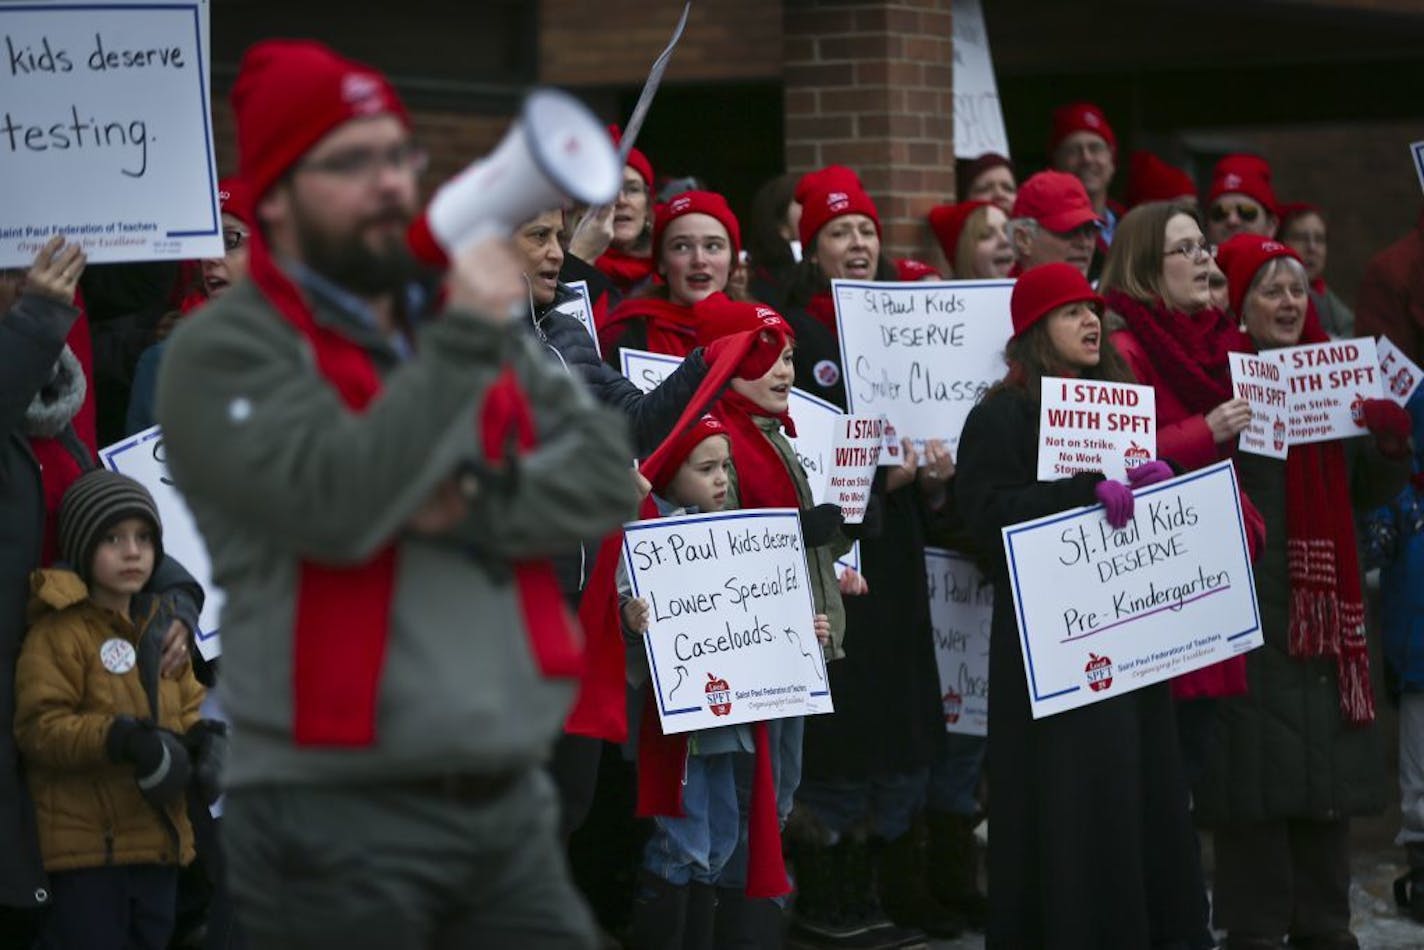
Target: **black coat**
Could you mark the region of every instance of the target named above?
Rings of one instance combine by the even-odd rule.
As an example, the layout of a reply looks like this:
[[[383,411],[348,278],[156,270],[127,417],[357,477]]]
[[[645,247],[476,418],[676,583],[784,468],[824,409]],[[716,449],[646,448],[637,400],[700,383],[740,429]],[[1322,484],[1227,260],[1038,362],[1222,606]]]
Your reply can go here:
[[[847,405],[840,349],[836,335],[816,318],[802,308],[789,305],[781,311],[796,335],[795,369],[796,373],[794,384],[797,388],[842,407]]]
[[[1242,453],[1236,460],[1241,486],[1265,519],[1267,542],[1253,568],[1265,645],[1245,655],[1249,693],[1217,702],[1217,736],[1194,799],[1197,812],[1206,822],[1254,822],[1279,818],[1335,819],[1379,813],[1385,805],[1383,749],[1377,727],[1349,727],[1340,715],[1336,669],[1334,658],[1299,658],[1290,656],[1288,632],[1290,592],[1286,553],[1286,462]],[[1388,502],[1401,489],[1409,473],[1409,462],[1391,463],[1379,456],[1368,437],[1344,442],[1351,484],[1337,486],[1335,504],[1366,511]]]
[[[992,391],[969,415],[960,441],[955,493],[995,591],[990,654],[989,763],[992,792],[993,842],[988,858],[991,901],[987,947],[1147,948],[1194,936],[1205,926],[1187,799],[1168,684],[1162,683],[1038,720],[1032,719],[1000,532],[1002,527],[1094,502],[1094,473],[1048,482],[1037,482],[1038,406],[1019,389]]]

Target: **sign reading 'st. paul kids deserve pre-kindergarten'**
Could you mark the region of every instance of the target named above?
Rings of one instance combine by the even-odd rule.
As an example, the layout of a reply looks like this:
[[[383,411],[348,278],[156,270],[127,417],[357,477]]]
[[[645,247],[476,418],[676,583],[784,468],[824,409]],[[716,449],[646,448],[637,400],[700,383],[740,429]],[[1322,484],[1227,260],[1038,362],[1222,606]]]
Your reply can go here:
[[[631,523],[625,528],[624,559],[635,595],[648,601],[650,624],[645,640],[655,702],[665,734],[747,722],[833,711],[823,651],[814,633],[814,606],[798,516],[795,509],[761,509],[674,517]]]
[[[0,227],[0,267],[23,267],[54,234],[81,243],[91,263],[220,257],[223,253],[209,106],[208,4],[205,0],[140,3],[96,0],[85,3],[0,3],[0,180],[5,181],[5,205]]]
[[[1156,457],[1155,390],[1150,386],[1066,378],[1044,377],[1041,388],[1040,429],[1037,477],[1041,480],[1055,480],[1083,472],[1101,472],[1111,479],[1126,480],[1126,471]]]
[[[1119,695],[1237,655],[1263,644],[1259,610],[1247,547],[1236,474],[1230,460],[1136,491],[1134,516],[1121,530],[1110,527],[1101,506],[1074,509],[1002,529],[1032,715],[1039,718]]]
[[[924,459],[924,442],[937,437],[955,449],[966,417],[981,395],[1007,372],[1002,353],[1012,331],[1009,304],[1013,280],[960,281],[872,282],[833,280],[832,284],[848,409],[853,414],[884,415],[899,437],[909,437]],[[881,464],[900,463],[887,449]]]

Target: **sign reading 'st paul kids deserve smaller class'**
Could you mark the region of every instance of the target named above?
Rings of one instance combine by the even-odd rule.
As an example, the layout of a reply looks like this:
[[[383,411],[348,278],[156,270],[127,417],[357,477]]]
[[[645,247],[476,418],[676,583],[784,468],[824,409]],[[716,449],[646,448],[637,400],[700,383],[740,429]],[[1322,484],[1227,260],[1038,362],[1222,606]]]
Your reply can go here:
[[[650,624],[645,640],[656,704],[665,734],[740,723],[833,711],[823,651],[814,633],[814,608],[798,515],[794,509],[761,509],[692,515],[637,522],[625,526],[624,558],[635,595],[649,602]]]
[[[1111,479],[1125,480],[1127,470],[1156,457],[1155,390],[1150,386],[1076,379],[1044,377],[1041,388],[1040,433],[1037,477],[1041,480],[1053,480],[1084,472],[1101,472]]]
[[[1259,609],[1247,548],[1236,475],[1230,460],[1136,491],[1134,517],[1119,531],[1108,525],[1101,506],[1075,509],[1002,529],[1032,714],[1036,719],[1116,696],[1240,654],[1262,644]]]
[[[983,736],[988,735],[989,657],[994,591],[969,557],[947,550],[926,547],[925,554],[930,610],[946,732]]]
[[[0,228],[0,267],[23,267],[54,234],[82,244],[90,263],[221,257],[224,251],[218,207],[209,102],[208,10],[207,0],[136,2],[92,0],[86,3],[0,3],[0,177],[5,183],[5,206]]]
[[[1009,304],[1013,280],[892,282],[833,281],[832,286],[849,412],[885,416],[898,436],[910,438],[923,459],[925,442],[936,437],[955,449],[966,417],[981,395],[1007,372],[1002,353],[1012,331]],[[899,464],[887,449],[881,464]]]

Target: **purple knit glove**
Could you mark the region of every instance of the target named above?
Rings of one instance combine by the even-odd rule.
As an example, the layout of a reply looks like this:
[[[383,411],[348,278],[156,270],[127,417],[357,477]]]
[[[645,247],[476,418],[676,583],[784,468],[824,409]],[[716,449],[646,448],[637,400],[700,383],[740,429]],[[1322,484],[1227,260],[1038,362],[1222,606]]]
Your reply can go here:
[[[1134,511],[1134,498],[1131,488],[1122,482],[1110,479],[1105,479],[1096,485],[1094,490],[1095,496],[1105,509],[1105,516],[1110,526],[1115,530],[1123,528],[1132,518]]]
[[[1174,477],[1174,471],[1168,463],[1158,460],[1152,460],[1137,466],[1127,472],[1128,482],[1133,489],[1139,489]]]

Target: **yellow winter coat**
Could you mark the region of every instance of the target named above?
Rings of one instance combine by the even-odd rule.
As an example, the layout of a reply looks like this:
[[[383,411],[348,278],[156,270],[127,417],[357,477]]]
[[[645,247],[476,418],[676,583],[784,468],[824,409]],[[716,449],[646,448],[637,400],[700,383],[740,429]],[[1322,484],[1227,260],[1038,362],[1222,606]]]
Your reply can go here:
[[[146,605],[138,625],[87,600],[88,590],[79,576],[66,570],[43,570],[31,575],[30,628],[23,643],[16,674],[15,734],[37,813],[40,842],[46,870],[55,871],[119,864],[185,864],[193,858],[192,834],[182,799],[166,808],[166,819],[141,796],[131,765],[111,763],[104,750],[108,730],[116,715],[148,720],[153,716],[136,661],[124,672],[109,672],[100,656],[101,647],[111,639],[125,640],[138,656],[141,636],[162,638],[166,630],[156,629],[157,599],[142,595]],[[197,722],[204,691],[188,666],[179,679],[159,678],[159,725],[180,735]]]

